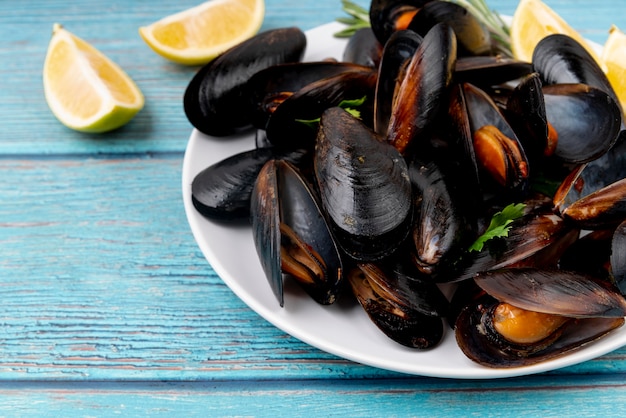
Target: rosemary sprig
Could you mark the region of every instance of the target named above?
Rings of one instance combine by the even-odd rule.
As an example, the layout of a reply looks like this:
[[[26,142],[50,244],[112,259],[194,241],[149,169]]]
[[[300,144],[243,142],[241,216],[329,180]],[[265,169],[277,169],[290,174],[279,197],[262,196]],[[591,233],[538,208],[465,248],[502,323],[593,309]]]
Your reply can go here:
[[[369,11],[357,4],[349,0],[342,0],[342,9],[351,17],[340,17],[335,20],[348,26],[345,29],[335,33],[334,36],[340,38],[347,38],[352,36],[358,29],[370,27]]]

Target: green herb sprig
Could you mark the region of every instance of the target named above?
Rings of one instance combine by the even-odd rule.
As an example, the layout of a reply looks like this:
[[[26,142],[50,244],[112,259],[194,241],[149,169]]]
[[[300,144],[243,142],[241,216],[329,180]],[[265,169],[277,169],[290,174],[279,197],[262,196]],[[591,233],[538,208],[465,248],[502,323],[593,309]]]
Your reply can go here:
[[[342,108],[356,118],[361,120],[361,112],[356,108],[362,105],[366,100],[366,95],[361,98],[357,99],[347,99],[340,102],[338,106]],[[312,128],[316,129],[320,121],[320,118],[317,118],[308,120],[302,119],[296,119],[296,121],[304,124]]]
[[[355,34],[354,33],[360,29],[370,27],[369,11],[357,4],[349,0],[342,0],[342,10],[347,13],[350,17],[340,17],[335,20],[348,26],[345,29],[335,33],[334,36],[340,38],[348,38]]]
[[[511,204],[507,206],[500,212],[494,214],[486,231],[472,244],[468,250],[470,252],[475,251],[480,252],[488,240],[499,237],[507,237],[511,227],[511,223],[515,220],[523,216],[524,212],[525,204],[520,203],[518,204]]]

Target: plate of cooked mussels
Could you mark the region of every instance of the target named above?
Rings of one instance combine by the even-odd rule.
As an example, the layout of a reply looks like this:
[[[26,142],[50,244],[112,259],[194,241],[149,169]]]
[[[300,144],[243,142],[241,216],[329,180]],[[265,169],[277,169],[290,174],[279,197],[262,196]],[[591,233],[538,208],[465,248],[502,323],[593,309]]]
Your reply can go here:
[[[602,71],[577,42],[559,34],[546,38],[537,46],[531,63],[519,62],[494,51],[488,32],[479,27],[470,35],[432,13],[416,26],[390,32],[377,22],[346,40],[333,35],[344,27],[336,21],[304,32],[296,28],[270,29],[227,51],[196,73],[183,96],[186,115],[193,126],[183,162],[182,188],[185,210],[193,235],[213,270],[245,304],[279,329],[319,349],[362,364],[415,375],[456,378],[495,378],[534,374],[587,361],[626,345],[626,203],[626,135],[622,130],[622,109]]]

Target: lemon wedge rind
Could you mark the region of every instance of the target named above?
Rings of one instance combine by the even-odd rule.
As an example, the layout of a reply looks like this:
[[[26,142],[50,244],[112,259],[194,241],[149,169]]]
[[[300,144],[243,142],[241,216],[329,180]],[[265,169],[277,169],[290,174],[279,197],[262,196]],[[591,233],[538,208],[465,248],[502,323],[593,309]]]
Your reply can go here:
[[[260,29],[264,19],[265,9],[264,0],[212,0],[174,14],[165,17],[149,25],[139,28],[139,34],[152,50],[163,57],[179,64],[192,65],[205,64],[223,52],[255,35]]]
[[[43,81],[45,98],[52,112],[61,123],[70,128],[78,131],[98,133],[114,130],[126,124],[144,107],[145,98],[135,83],[118,65],[88,43],[65,29],[59,24],[55,24],[44,64]]]

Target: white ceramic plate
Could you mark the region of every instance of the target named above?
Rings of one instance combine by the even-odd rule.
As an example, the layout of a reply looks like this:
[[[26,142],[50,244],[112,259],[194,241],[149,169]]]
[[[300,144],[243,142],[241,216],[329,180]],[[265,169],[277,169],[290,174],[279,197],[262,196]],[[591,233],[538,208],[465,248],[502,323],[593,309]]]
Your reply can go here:
[[[464,356],[456,344],[453,332],[448,329],[441,344],[428,351],[413,350],[400,345],[389,339],[372,323],[359,305],[351,301],[325,307],[317,304],[295,285],[286,283],[284,309],[279,306],[262,271],[252,240],[250,228],[226,226],[209,221],[197,212],[191,203],[191,183],[196,174],[211,164],[231,155],[254,147],[254,134],[247,134],[227,139],[210,138],[195,130],[191,134],[184,158],[182,178],[182,190],[186,214],[197,243],[213,269],[238,297],[252,309],[281,330],[317,348],[349,360],[384,369],[418,375],[451,378],[498,378],[532,374],[555,369],[582,362],[605,354],[626,344],[626,328],[577,352],[558,359],[527,367],[508,369],[492,369],[477,365]],[[334,38],[332,34],[343,27],[336,23],[329,23],[307,32],[308,43],[305,60],[309,61],[320,60],[331,56],[340,59],[346,41]]]

